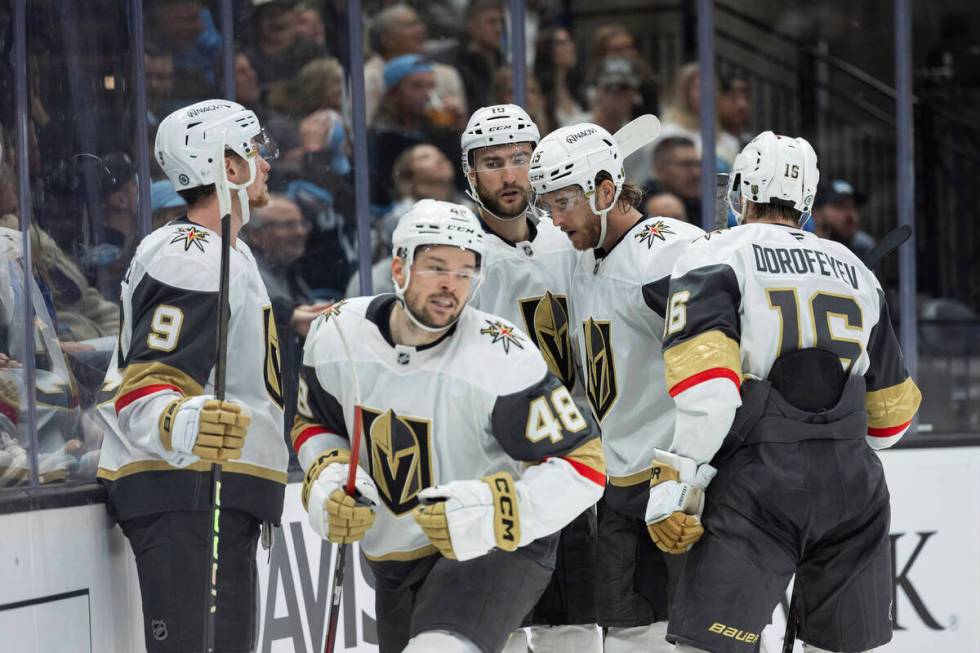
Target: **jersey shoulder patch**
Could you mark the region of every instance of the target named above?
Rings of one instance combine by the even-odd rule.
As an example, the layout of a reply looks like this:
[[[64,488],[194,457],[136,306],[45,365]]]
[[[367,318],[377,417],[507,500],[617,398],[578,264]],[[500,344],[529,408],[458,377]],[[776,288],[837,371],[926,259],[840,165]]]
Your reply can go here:
[[[459,349],[456,354],[459,361],[479,385],[499,395],[506,394],[527,386],[541,378],[547,370],[547,366],[540,352],[526,333],[506,319],[468,306],[461,318],[459,326]]]

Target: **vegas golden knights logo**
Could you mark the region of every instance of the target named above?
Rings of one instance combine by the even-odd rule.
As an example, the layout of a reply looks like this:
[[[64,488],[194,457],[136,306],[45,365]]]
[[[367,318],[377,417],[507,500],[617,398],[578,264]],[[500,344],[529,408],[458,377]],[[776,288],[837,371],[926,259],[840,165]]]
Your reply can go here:
[[[431,454],[431,421],[397,414],[392,410],[381,412],[364,407],[362,411],[366,451],[371,473],[383,501],[394,514],[399,515],[406,513],[418,505],[417,495],[423,489],[431,485],[433,480]]]
[[[267,392],[276,404],[282,409],[283,405],[281,359],[279,340],[274,318],[272,307],[267,305],[263,307],[264,332],[266,345],[264,363],[264,379]]]
[[[614,359],[611,347],[611,321],[600,321],[589,318],[584,324],[585,343],[584,364],[587,375],[587,394],[598,420],[602,420],[616,401],[618,394]]]
[[[566,296],[546,292],[544,296],[526,298],[520,300],[520,306],[526,330],[542,354],[551,372],[556,375],[569,390],[573,389],[575,381],[575,369],[571,346],[568,317],[568,305]]]

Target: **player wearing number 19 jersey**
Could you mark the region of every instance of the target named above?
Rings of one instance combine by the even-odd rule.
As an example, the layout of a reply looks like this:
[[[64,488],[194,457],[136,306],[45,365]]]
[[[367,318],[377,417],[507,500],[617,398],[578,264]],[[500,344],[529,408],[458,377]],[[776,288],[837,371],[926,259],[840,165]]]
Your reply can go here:
[[[907,429],[917,409],[921,395],[906,370],[888,314],[883,292],[873,273],[845,247],[797,228],[811,208],[818,179],[816,156],[808,142],[765,132],[752,141],[735,161],[729,199],[746,224],[700,238],[676,263],[671,277],[664,351],[667,385],[677,405],[676,431],[670,451],[657,452],[660,474],[652,484],[646,520],[664,548],[686,549],[699,535],[693,527],[703,508],[704,535],[691,549],[674,602],[667,639],[679,643],[678,651],[749,652],[758,646],[759,634],[795,572],[800,636],[810,651],[864,651],[890,640],[891,569],[888,534],[890,498],[875,450],[893,445]]]

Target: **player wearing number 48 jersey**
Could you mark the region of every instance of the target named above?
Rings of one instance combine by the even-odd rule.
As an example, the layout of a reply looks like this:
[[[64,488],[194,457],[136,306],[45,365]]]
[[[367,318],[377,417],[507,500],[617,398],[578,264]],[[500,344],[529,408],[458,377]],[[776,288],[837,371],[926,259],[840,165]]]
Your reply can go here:
[[[545,589],[554,567],[557,532],[599,498],[605,481],[603,457],[596,422],[579,411],[568,392],[524,333],[503,318],[466,306],[480,282],[485,236],[475,216],[464,206],[422,199],[401,220],[393,235],[395,295],[358,298],[337,304],[314,322],[305,345],[293,442],[306,473],[303,495],[312,528],[335,543],[358,541],[374,572],[380,652],[495,653],[502,647]],[[358,393],[363,427],[356,480],[357,497],[344,496],[340,483],[348,475]]]
[[[891,446],[905,433],[920,403],[920,393],[906,371],[881,288],[874,275],[846,247],[799,229],[812,206],[819,175],[814,151],[806,141],[764,132],[746,146],[733,165],[729,202],[745,224],[705,236],[677,261],[672,273],[664,350],[667,384],[677,405],[676,431],[669,451],[657,452],[659,474],[653,479],[646,519],[664,549],[687,548],[698,534],[687,537],[685,524],[703,513],[704,534],[691,550],[677,589],[668,635],[680,651],[743,652],[755,651],[762,629],[795,572],[799,634],[809,651],[866,651],[891,639],[892,572],[889,545],[889,497],[881,465],[873,450]]]
[[[253,113],[232,102],[213,99],[183,108],[162,120],[156,138],[156,159],[189,204],[188,214],[151,233],[140,243],[121,286],[122,321],[118,351],[107,374],[105,389],[115,397],[99,407],[107,426],[97,475],[107,489],[107,508],[120,523],[134,551],[140,583],[147,650],[151,653],[201,651],[204,632],[210,525],[209,469],[213,461],[223,465],[215,637],[217,651],[253,651],[257,581],[256,550],[261,522],[280,522],[288,458],[284,432],[278,340],[270,301],[252,254],[240,238],[232,241],[229,249],[228,338],[226,401],[215,400],[213,387],[218,341],[220,256],[221,252],[219,194],[237,188],[230,201],[233,238],[248,218],[249,206],[263,206],[268,200],[266,182],[274,150]]]

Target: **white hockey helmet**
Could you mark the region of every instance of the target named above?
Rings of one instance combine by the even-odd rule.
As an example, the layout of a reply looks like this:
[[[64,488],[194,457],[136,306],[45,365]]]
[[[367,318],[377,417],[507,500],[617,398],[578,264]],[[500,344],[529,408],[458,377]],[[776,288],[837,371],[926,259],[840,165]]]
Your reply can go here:
[[[199,102],[171,113],[160,123],[155,140],[155,154],[157,162],[178,191],[213,184],[218,190],[219,202],[226,203],[227,189],[237,190],[242,209],[243,223],[248,221],[248,211],[246,187],[256,178],[256,156],[261,153],[264,158],[274,158],[277,153],[271,139],[266,135],[254,113],[237,103],[220,99]],[[233,151],[245,160],[249,167],[249,179],[242,184],[232,184],[226,179],[224,165],[224,150]]]
[[[410,319],[420,328],[429,332],[442,332],[450,328],[452,324],[439,328],[434,328],[424,324],[413,314],[405,301],[405,293],[409,286],[414,258],[419,247],[438,245],[454,246],[474,252],[477,258],[477,269],[481,270],[485,249],[483,228],[471,210],[463,205],[432,199],[423,199],[418,201],[400,218],[392,236],[393,256],[405,260],[405,281],[401,286],[395,281],[395,294],[402,302]],[[479,271],[474,280],[466,301],[472,298],[482,279],[482,271]]]
[[[582,123],[561,128],[549,134],[539,143],[532,156],[529,178],[534,196],[540,196],[573,185],[580,187],[588,200],[591,211],[601,219],[599,242],[594,246],[599,247],[605,239],[607,228],[607,214],[616,204],[625,180],[622,151],[616,139],[604,128],[592,123]],[[601,212],[596,205],[596,176],[603,171],[609,174],[615,186],[613,201]]]
[[[736,157],[729,179],[728,203],[738,222],[742,222],[742,200],[763,204],[774,204],[790,207],[802,213],[801,223],[805,221],[812,209],[819,178],[816,153],[808,141],[804,139],[777,135],[770,131],[764,131],[748,143]]]
[[[522,107],[512,104],[503,104],[480,108],[474,112],[461,136],[462,168],[469,185],[468,196],[480,207],[487,210],[480,199],[474,182],[469,174],[473,169],[473,152],[477,149],[511,143],[531,143],[532,150],[540,140],[540,133],[538,127]]]

